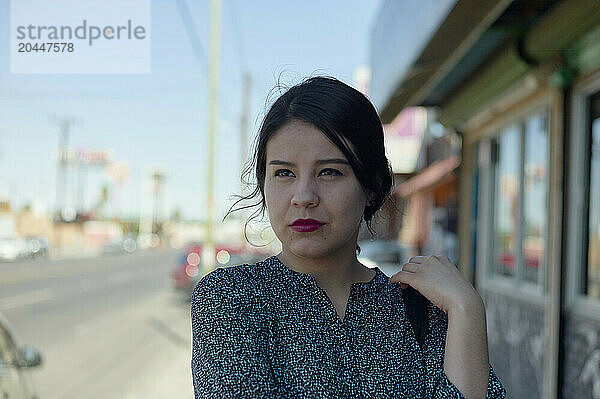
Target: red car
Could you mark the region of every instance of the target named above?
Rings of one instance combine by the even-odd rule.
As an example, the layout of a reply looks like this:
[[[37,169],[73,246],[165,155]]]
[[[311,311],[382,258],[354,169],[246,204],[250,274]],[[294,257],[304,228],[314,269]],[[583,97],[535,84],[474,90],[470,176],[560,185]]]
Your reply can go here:
[[[191,295],[192,291],[199,280],[207,273],[219,267],[226,267],[244,264],[253,264],[265,258],[265,256],[258,253],[249,251],[240,246],[221,244],[215,245],[213,261],[208,267],[204,267],[202,258],[203,254],[203,244],[193,244],[187,248],[179,258],[171,273],[172,284],[175,289],[183,292],[187,295]]]

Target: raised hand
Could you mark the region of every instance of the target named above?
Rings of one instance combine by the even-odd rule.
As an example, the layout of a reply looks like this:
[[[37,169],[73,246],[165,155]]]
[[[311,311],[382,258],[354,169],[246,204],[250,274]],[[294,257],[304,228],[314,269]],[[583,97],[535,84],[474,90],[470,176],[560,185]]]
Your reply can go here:
[[[482,300],[475,288],[468,282],[452,262],[445,256],[417,256],[410,258],[408,262],[402,265],[402,270],[391,277],[389,282],[396,283],[400,282],[404,289],[408,284],[418,291],[437,307],[447,313],[454,307],[468,308],[472,304],[480,304]]]

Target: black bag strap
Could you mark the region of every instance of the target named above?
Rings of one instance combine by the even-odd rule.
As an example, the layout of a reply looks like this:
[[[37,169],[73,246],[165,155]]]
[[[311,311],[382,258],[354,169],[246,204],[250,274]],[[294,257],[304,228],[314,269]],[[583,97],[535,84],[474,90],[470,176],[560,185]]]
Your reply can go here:
[[[412,287],[408,286],[407,288],[402,290],[402,294],[405,306],[406,312],[411,324],[417,341],[420,347],[422,348],[428,324],[427,301],[424,296]]]

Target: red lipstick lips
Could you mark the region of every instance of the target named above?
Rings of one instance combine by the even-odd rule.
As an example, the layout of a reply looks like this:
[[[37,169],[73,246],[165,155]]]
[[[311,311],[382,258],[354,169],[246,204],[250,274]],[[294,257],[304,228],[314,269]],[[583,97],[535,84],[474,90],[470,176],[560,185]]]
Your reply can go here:
[[[297,219],[292,223],[291,227],[294,231],[301,232],[311,232],[319,229],[324,223],[318,221],[313,219]]]

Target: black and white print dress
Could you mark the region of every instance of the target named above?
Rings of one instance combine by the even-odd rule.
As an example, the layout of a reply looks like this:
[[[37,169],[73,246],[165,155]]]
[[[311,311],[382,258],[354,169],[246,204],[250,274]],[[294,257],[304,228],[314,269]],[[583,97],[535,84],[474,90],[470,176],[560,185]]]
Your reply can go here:
[[[384,273],[375,267],[376,275],[371,281],[353,283],[343,322],[326,293],[317,284],[312,275],[293,271],[273,256],[256,264],[217,269],[203,277],[194,289],[191,308],[192,334],[192,353],[191,366],[195,398],[463,398],[462,394],[448,379],[443,368],[447,315],[428,301],[429,323],[423,349],[419,347],[404,309],[400,284],[392,284]],[[486,398],[504,398],[506,393],[490,364]]]

